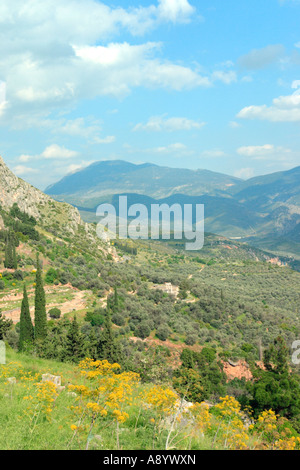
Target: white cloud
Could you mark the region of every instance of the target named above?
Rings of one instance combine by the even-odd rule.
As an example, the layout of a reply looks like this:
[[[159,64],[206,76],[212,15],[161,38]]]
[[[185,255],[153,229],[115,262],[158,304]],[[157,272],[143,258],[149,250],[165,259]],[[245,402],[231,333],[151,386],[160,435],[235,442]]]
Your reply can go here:
[[[260,106],[252,106],[246,107],[241,110],[237,116],[242,119],[257,119],[270,121],[277,122],[293,122],[300,121],[300,109],[295,108],[290,110],[283,109],[279,109],[273,106],[269,107],[264,105]]]
[[[5,111],[7,108],[7,102],[0,102],[0,117],[2,117],[4,115]]]
[[[115,136],[108,136],[103,138],[95,137],[93,142],[96,144],[109,144],[115,142],[116,138]]]
[[[150,42],[140,45],[132,45],[126,43],[111,43],[106,46],[90,46],[80,47],[74,46],[76,57],[82,61],[80,65],[85,72],[85,78],[89,85],[86,89],[83,87],[84,92],[95,95],[113,95],[117,96],[121,95],[128,94],[133,87],[160,88],[165,88],[177,90],[190,89],[203,86],[207,87],[211,85],[210,79],[200,75],[195,71],[190,68],[175,64],[170,62],[155,58],[156,51],[161,49],[161,43]]]
[[[61,174],[62,172],[66,174],[74,173],[94,163],[94,159],[93,161],[83,161],[79,163],[75,164],[76,163],[68,165],[67,167],[63,169],[61,168],[57,169],[57,172]]]
[[[274,152],[274,145],[268,144],[260,146],[243,146],[237,149],[237,153],[240,155],[250,157],[255,157],[258,155],[269,155],[273,150]]]
[[[0,116],[2,116],[7,108],[8,107],[8,103],[6,99],[6,83],[2,81],[0,81]]]
[[[55,129],[56,132],[67,135],[77,137],[81,137],[88,138],[102,131],[100,124],[96,123],[91,124],[87,125],[84,118],[77,118],[77,119],[65,121],[62,125],[58,125]]]
[[[37,169],[32,168],[24,166],[25,165],[17,165],[14,169],[15,174],[19,176],[27,175],[28,174],[39,173],[39,170]]]
[[[242,156],[251,158],[257,160],[267,160],[271,159],[281,160],[279,159],[285,160],[287,156],[292,153],[291,149],[286,148],[279,146],[277,147],[272,144],[264,144],[266,145],[254,146],[243,146],[237,149],[237,153]]]
[[[115,140],[115,136],[100,137],[102,132],[102,126],[99,120],[88,118],[62,119],[39,119],[35,117],[28,117],[27,121],[28,127],[40,127],[41,129],[45,129],[57,137],[62,135],[85,139],[89,144],[98,143],[110,143]],[[20,127],[19,121],[15,128],[19,129]],[[26,158],[31,157],[26,155],[21,158]]]
[[[162,116],[154,116],[149,119],[147,123],[145,124],[140,123],[135,126],[133,130],[136,131],[141,130],[161,132],[162,131],[166,131],[170,132],[177,131],[186,130],[186,131],[194,129],[200,129],[206,124],[203,122],[199,122],[189,119],[183,117],[179,117],[165,118]]]
[[[54,133],[58,133],[76,137],[80,137],[86,139],[91,143],[100,144],[106,144],[111,143],[115,141],[115,136],[99,137],[102,129],[98,121],[87,123],[84,118],[76,118],[78,119],[70,120],[66,121],[63,126],[55,126],[53,130]]]
[[[65,84],[60,87],[53,87],[46,90],[39,90],[33,86],[29,86],[24,88],[20,88],[20,89],[16,91],[16,97],[22,101],[26,103],[31,103],[38,102],[43,103],[51,101],[54,102],[58,102],[69,97],[70,98],[74,97],[74,89],[72,84]]]
[[[115,140],[115,136],[110,136],[103,138],[99,137],[102,131],[102,129],[100,122],[96,120],[81,118],[75,118],[77,119],[52,121],[52,126],[51,130],[53,134],[60,134],[86,139],[90,144],[97,143],[110,143]]]
[[[33,156],[24,154],[23,154],[19,157],[19,161],[23,163],[29,162],[28,161],[33,159]]]
[[[300,87],[300,80],[294,80],[292,83],[292,89],[296,89]]]
[[[254,169],[252,168],[242,168],[238,170],[234,173],[234,175],[235,177],[243,179],[248,179],[253,177],[254,175]]]
[[[1,81],[0,82],[0,104],[6,101],[6,83]]]
[[[124,43],[111,43],[106,46],[73,46],[76,56],[79,57],[85,61],[89,61],[104,67],[108,67],[124,65],[131,63],[131,64],[143,59],[149,55],[152,51],[161,47],[160,43],[150,42],[140,45],[131,45],[126,42]]]
[[[209,79],[201,76],[190,68],[179,65],[160,58],[160,45],[153,43],[137,45],[110,43],[106,46],[94,46],[100,42],[104,44],[125,30],[134,36],[141,35],[150,30],[165,23],[183,23],[189,21],[195,13],[195,8],[186,0],[154,0],[149,6],[131,7],[125,8],[109,6],[103,2],[94,0],[69,0],[65,2],[54,2],[50,0],[24,2],[23,0],[1,0],[0,9],[0,72],[7,85],[11,124],[23,121],[17,117],[28,115],[44,118],[55,109],[73,105],[80,99],[88,99],[106,95],[123,96],[127,94],[135,87],[167,88],[177,90],[210,85]],[[4,111],[3,99],[0,103],[1,116]]]
[[[300,121],[300,94],[298,89],[292,95],[282,96],[273,100],[273,104],[270,106],[265,105],[255,106],[252,105],[244,108],[238,113],[237,117],[243,119],[254,119],[265,120],[275,122],[295,122]]]
[[[190,17],[195,13],[195,8],[189,4],[188,0],[159,0],[158,13],[159,18],[169,21],[176,22],[185,22],[190,20]]]
[[[163,153],[167,152],[167,153],[171,152],[178,151],[186,150],[187,148],[184,144],[180,143],[175,143],[167,146],[163,146],[159,147],[153,150],[157,153]]]
[[[45,39],[49,44],[49,38],[58,45],[75,41],[80,44],[93,43],[110,35],[119,33],[122,28],[133,34],[142,34],[163,22],[185,22],[195,13],[195,8],[190,5],[188,0],[158,0],[158,4],[152,4],[146,7],[126,8],[109,6],[103,2],[94,0],[69,0],[65,2],[56,2],[53,6],[53,0],[43,0],[42,4],[39,0],[32,0],[26,3],[22,0],[2,0],[0,10],[0,24],[5,25],[5,31],[9,32],[15,26],[20,27],[19,33],[26,42],[36,42],[36,47],[41,51],[45,45]],[[12,42],[11,49],[16,46]]]
[[[19,158],[19,162],[27,162],[31,160],[59,160],[72,159],[78,157],[80,153],[55,144],[53,144],[45,148],[45,149],[41,154],[35,155],[22,154]]]
[[[234,82],[237,82],[237,76],[235,72],[233,71],[225,71],[217,70],[219,71],[214,71],[212,74],[212,80],[215,81],[220,81],[226,84],[230,84]]]
[[[74,158],[78,156],[78,152],[62,147],[56,144],[54,144],[49,146],[41,153],[40,157],[46,159],[65,159]]]
[[[156,154],[172,154],[178,157],[185,155],[189,155],[193,154],[193,150],[192,152],[185,144],[178,142],[164,146],[156,147],[155,148],[151,148],[144,150],[145,153]]]

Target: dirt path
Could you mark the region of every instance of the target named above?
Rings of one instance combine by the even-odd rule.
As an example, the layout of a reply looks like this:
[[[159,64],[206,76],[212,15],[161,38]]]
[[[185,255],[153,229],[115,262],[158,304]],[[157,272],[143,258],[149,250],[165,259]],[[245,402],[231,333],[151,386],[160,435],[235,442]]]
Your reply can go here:
[[[46,286],[44,289],[46,294],[52,294],[56,292],[57,291],[59,291],[59,293],[67,292],[71,290],[75,292],[76,291],[77,291],[72,285],[68,284],[64,285],[60,285]],[[6,302],[22,300],[23,296],[23,292],[21,291],[17,293],[16,292],[12,291],[0,298],[1,304],[3,303],[1,302]],[[28,299],[34,296],[35,289],[34,287],[32,288],[27,288]]]
[[[85,308],[86,307],[86,303],[85,296],[87,292],[88,291],[76,291],[78,292],[74,292],[74,296],[72,300],[67,300],[60,304],[56,302],[57,303],[48,304],[47,307],[48,310],[54,307],[58,307],[61,311],[62,314],[68,313],[74,311],[80,310]]]
[[[47,303],[47,313],[51,308],[56,307],[60,309],[63,315],[75,311],[81,310],[87,307],[86,295],[91,291],[82,291],[78,290],[69,284],[66,285],[50,286],[45,287],[45,291],[46,295],[67,293],[73,295],[73,298],[55,302]],[[23,292],[14,293],[10,292],[0,299],[2,312],[7,318],[13,320],[14,323],[18,323],[20,319],[21,303],[23,296]],[[107,304],[107,297],[113,293],[112,287],[100,300],[104,309]],[[8,309],[4,309],[8,307],[8,302],[19,302],[20,306],[16,308]],[[29,299],[34,297],[35,289],[33,288],[27,290]],[[34,317],[34,308],[33,305],[30,309],[32,320]]]
[[[45,288],[45,293],[49,295],[55,293],[61,294],[62,293],[72,293],[73,297],[72,299],[59,302],[60,301],[49,303],[47,305],[47,311],[54,307],[59,308],[63,314],[83,309],[86,307],[87,303],[85,298],[87,291],[80,291],[68,285],[68,287],[57,286],[53,286],[50,288]],[[7,302],[16,301],[20,301],[20,305],[23,297],[22,292],[17,294],[9,294],[5,296],[1,299],[2,309],[2,313],[7,317],[5,318],[11,319],[15,323],[19,322],[20,318],[21,305],[17,308],[5,310],[5,305],[2,304],[3,301]],[[34,296],[34,289],[31,289],[28,293],[29,298]],[[34,306],[30,307],[30,312],[33,319],[34,313]]]
[[[99,299],[102,304],[102,308],[106,308],[107,304],[107,300],[110,294],[111,295],[114,291],[114,290],[112,287],[106,294],[105,296]]]

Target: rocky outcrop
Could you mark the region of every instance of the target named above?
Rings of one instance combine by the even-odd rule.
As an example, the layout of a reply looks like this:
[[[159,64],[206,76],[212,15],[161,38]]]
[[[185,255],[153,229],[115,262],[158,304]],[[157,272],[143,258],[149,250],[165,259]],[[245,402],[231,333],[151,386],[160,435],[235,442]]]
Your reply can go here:
[[[223,369],[227,377],[227,381],[233,380],[236,378],[240,379],[244,378],[247,380],[251,380],[252,378],[252,374],[250,370],[249,365],[245,362],[247,361],[241,361],[241,360],[234,363],[233,361],[222,361],[223,365]]]
[[[89,231],[88,225],[84,223],[81,219],[78,209],[66,203],[61,203],[53,200],[52,198],[15,175],[7,166],[0,155],[0,204],[4,210],[9,210],[15,202],[21,210],[31,216],[37,219],[41,225],[48,226],[55,224],[65,234],[75,234],[80,226],[88,233]],[[1,219],[0,226],[1,228]]]

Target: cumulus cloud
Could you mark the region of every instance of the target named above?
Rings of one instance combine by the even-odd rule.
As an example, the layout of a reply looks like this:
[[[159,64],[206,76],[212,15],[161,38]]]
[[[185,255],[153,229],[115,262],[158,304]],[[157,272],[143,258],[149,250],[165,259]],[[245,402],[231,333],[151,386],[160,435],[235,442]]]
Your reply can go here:
[[[189,4],[189,1],[185,0],[159,0],[159,4],[157,9],[158,13],[158,17],[164,20],[175,22],[186,22],[190,20],[190,17],[195,13],[195,8]]]
[[[119,44],[111,42],[107,45],[95,46],[100,43],[105,44],[108,40],[126,30],[133,36],[141,35],[150,30],[165,23],[184,23],[191,19],[196,9],[186,0],[158,0],[147,6],[125,8],[109,6],[103,2],[94,0],[70,0],[53,4],[53,0],[23,2],[22,0],[2,0],[0,7],[0,75],[6,81],[10,111],[11,122],[16,122],[19,116],[24,116],[30,108],[30,115],[45,116],[63,106],[73,106],[76,100],[106,95],[123,96],[129,93],[132,88],[142,86],[154,88],[168,87],[176,90],[209,85],[209,79],[201,76],[191,68],[178,65],[160,58],[160,45],[151,43],[136,45],[125,43]],[[3,99],[0,103],[0,116],[3,115],[5,105]]]
[[[200,122],[189,119],[182,117],[178,117],[166,118],[163,116],[154,116],[149,118],[148,122],[144,124],[140,123],[135,126],[133,130],[136,131],[140,130],[153,131],[157,132],[166,131],[171,132],[184,130],[186,131],[196,129],[201,129],[205,124],[204,122]]]
[[[122,43],[111,43],[106,46],[78,46],[74,45],[73,48],[77,57],[79,57],[85,61],[98,64],[104,67],[123,66],[129,63],[131,64],[144,59],[154,50],[160,48],[160,43],[150,42],[140,45],[131,45],[126,42]]]
[[[263,105],[256,106],[252,105],[244,108],[238,113],[237,117],[243,119],[254,119],[265,120],[275,122],[295,122],[300,121],[300,90],[297,89],[293,94],[285,96],[281,96],[274,99],[271,106]],[[295,88],[296,83],[293,82]]]
[[[15,174],[19,176],[22,176],[30,174],[34,174],[39,173],[39,170],[34,168],[32,168],[22,165],[17,165],[14,169]]]
[[[7,33],[18,24],[22,28],[18,31],[27,44],[33,44],[37,39],[36,48],[42,50],[47,42],[49,48],[49,37],[57,46],[61,44],[61,53],[64,54],[66,46],[62,45],[75,41],[80,44],[93,43],[100,39],[104,39],[125,29],[134,34],[142,34],[162,22],[187,22],[195,12],[195,8],[191,6],[188,0],[158,0],[158,4],[155,2],[146,7],[128,8],[112,7],[104,2],[93,0],[68,0],[68,2],[56,2],[55,7],[52,0],[45,0],[41,2],[37,0],[26,2],[19,0],[12,2],[8,0],[2,0],[0,8],[0,21],[4,26]],[[17,45],[10,42],[10,50],[14,49]],[[42,33],[48,33],[45,37]]]
[[[278,147],[271,144],[264,144],[266,145],[254,146],[243,146],[237,149],[237,153],[242,156],[251,158],[257,160],[282,159],[286,159],[287,155],[292,153],[291,149],[286,148],[279,146]]]
[[[37,155],[31,155],[23,154],[19,157],[19,161],[24,163],[32,160],[58,160],[73,159],[79,156],[79,152],[71,150],[57,144],[53,144],[45,148],[43,152]]]
[[[155,57],[156,51],[161,49],[161,44],[150,42],[139,45],[131,45],[126,42],[124,43],[111,43],[106,46],[90,46],[80,47],[74,46],[75,56],[81,59],[80,66],[84,72],[85,77],[89,85],[85,92],[96,95],[111,95],[120,96],[128,94],[133,87],[161,88],[170,88],[176,90],[190,89],[201,86],[207,87],[211,85],[210,79],[199,74],[191,68],[169,62]]]
[[[78,156],[78,152],[74,151],[58,145],[54,144],[49,146],[40,154],[41,158],[50,159],[65,159],[74,158]]]

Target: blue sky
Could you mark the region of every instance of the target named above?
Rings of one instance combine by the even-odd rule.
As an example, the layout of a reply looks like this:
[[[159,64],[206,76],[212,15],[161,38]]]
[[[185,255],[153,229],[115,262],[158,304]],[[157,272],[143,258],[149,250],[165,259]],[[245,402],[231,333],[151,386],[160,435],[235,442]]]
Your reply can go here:
[[[113,1],[76,0],[1,0],[0,9],[0,153],[8,165],[17,175],[41,189],[60,179],[66,174],[99,160],[122,159],[135,163],[150,162],[165,166],[196,169],[203,168],[245,178],[292,168],[300,164],[300,0],[117,0]]]

